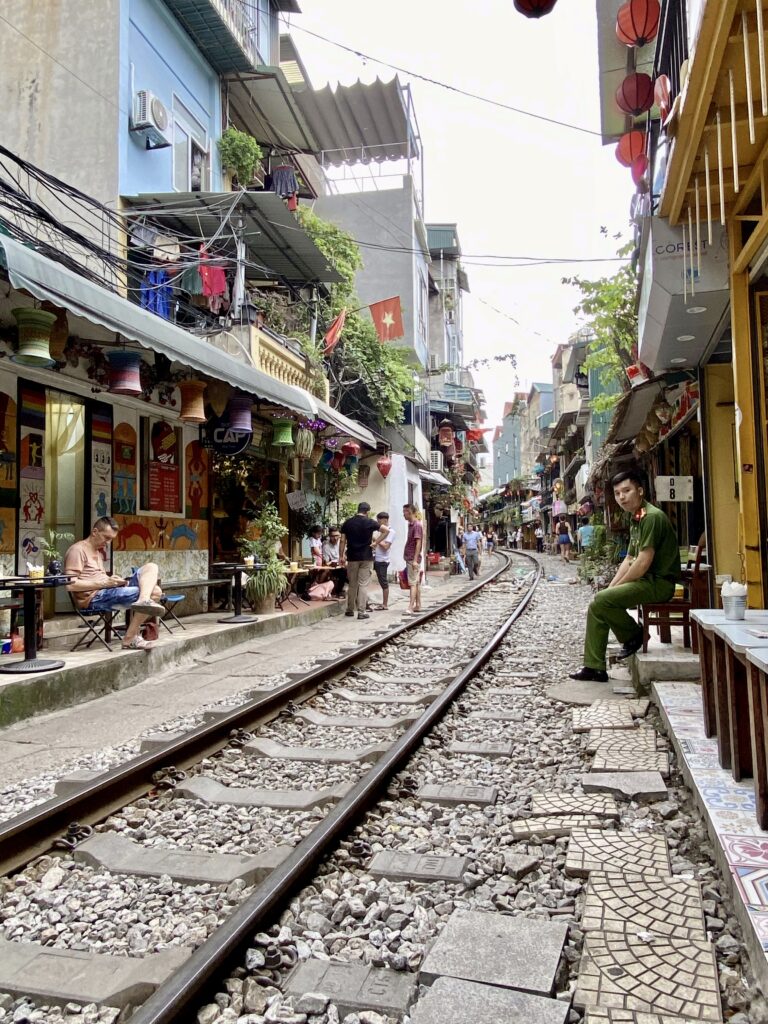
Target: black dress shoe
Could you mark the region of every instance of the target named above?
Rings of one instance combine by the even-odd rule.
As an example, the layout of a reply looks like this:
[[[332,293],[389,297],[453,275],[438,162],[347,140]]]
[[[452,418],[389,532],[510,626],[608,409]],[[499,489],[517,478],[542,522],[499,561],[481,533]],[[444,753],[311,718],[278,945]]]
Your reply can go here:
[[[642,637],[624,644],[620,650],[615,656],[615,660],[618,661],[624,660],[630,657],[643,648],[643,638]]]
[[[354,611],[349,611],[349,610],[345,612],[345,616],[349,617],[353,617],[355,613]]]
[[[579,681],[608,682],[608,675],[606,671],[602,670],[597,670],[584,666],[576,672],[569,674],[569,678]]]

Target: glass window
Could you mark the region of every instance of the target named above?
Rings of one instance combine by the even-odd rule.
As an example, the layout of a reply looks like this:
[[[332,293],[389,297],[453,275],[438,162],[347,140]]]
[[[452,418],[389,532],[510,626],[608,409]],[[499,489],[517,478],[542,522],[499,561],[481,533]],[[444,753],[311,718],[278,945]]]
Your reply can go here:
[[[173,106],[174,132],[173,159],[173,172],[174,190],[179,191],[210,191],[210,148],[208,136],[203,126],[174,95]]]

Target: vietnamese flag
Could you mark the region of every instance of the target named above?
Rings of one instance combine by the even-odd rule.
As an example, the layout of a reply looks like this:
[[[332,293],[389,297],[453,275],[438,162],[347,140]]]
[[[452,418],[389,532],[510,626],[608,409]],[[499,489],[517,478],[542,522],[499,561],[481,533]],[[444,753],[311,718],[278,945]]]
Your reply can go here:
[[[324,356],[330,355],[339,340],[346,318],[346,306],[334,320],[324,337]]]
[[[400,299],[399,295],[371,304],[369,308],[379,340],[385,342],[399,339],[404,337],[404,331]]]

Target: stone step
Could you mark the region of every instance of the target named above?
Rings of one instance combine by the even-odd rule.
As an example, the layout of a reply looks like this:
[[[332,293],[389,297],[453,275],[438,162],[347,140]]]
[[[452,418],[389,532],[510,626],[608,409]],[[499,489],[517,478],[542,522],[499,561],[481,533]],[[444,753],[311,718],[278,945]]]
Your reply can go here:
[[[363,693],[344,688],[332,690],[332,695],[340,697],[354,703],[371,704],[429,705],[443,690],[434,688],[418,693],[408,693],[400,695],[376,694]],[[391,681],[402,685],[405,680]]]
[[[606,819],[591,815],[574,814],[551,817],[534,817],[513,821],[510,826],[512,836],[515,841],[526,841],[534,838],[549,839],[570,836],[574,829],[598,829],[606,827],[609,823]]]
[[[371,1010],[383,1016],[403,1017],[415,995],[416,979],[414,975],[397,971],[347,963],[334,963],[317,959],[311,959],[293,968],[282,986],[285,994],[296,1004],[302,995],[309,993],[320,993],[331,1000],[342,1017],[363,1010]]]
[[[403,727],[409,725],[421,716],[422,712],[416,711],[397,718],[383,718],[358,716],[329,715],[310,709],[297,711],[296,717],[311,724],[326,728],[348,728],[382,730],[389,730]]]
[[[567,875],[585,877],[593,871],[605,872],[610,871],[658,875],[671,875],[671,867],[666,839],[660,834],[638,834],[623,830],[612,830],[574,829],[571,833],[566,856],[565,869]]]
[[[372,745],[356,749],[344,748],[295,747],[282,744],[267,738],[255,738],[244,745],[241,749],[244,754],[255,757],[325,763],[369,762],[374,763],[390,748],[387,744]]]
[[[596,728],[620,730],[634,728],[634,720],[627,701],[597,701],[586,707],[577,707],[572,710],[572,726],[574,733],[588,732]]]
[[[567,1002],[485,984],[470,982],[448,977],[438,977],[410,1012],[411,1024],[497,1024],[501,1022],[525,1022],[529,1024],[564,1024],[570,1010]]]
[[[114,874],[134,875],[141,877],[157,877],[167,875],[176,882],[193,885],[204,883],[215,885],[226,885],[239,878],[250,884],[260,882],[293,851],[290,846],[279,846],[258,855],[224,854],[168,847],[147,847],[115,834],[96,833],[76,847],[73,854],[75,860],[96,867],[104,868]]]
[[[656,681],[698,681],[700,677],[699,657],[690,651],[670,646],[668,650],[655,649],[644,654],[640,652],[632,660],[631,670],[634,683],[639,693],[648,692],[652,683]]]
[[[584,1024],[698,1024],[698,1020],[687,1017],[672,1016],[665,1014],[645,1014],[634,1010],[614,1009],[602,1007],[594,1007],[587,1010],[584,1020]]]
[[[94,1003],[122,1009],[144,1003],[157,987],[170,977],[189,957],[191,950],[185,947],[174,947],[140,958],[79,951],[69,951],[27,942],[17,942],[0,938],[0,990],[15,998],[29,996],[43,1003],[62,1005],[74,1001],[85,1004]]]
[[[460,882],[463,874],[467,869],[467,858],[463,857],[412,853],[405,851],[394,851],[386,850],[376,853],[366,869],[369,874],[376,878],[389,878],[419,881],[430,881],[443,880],[451,882]]]
[[[695,880],[678,877],[642,876],[634,873],[598,872],[590,872],[580,928],[588,932],[596,931],[633,936],[643,933],[656,937],[664,936],[683,941],[707,938],[700,886]]]
[[[228,786],[211,777],[201,775],[193,777],[177,785],[173,792],[173,797],[193,800],[212,805],[224,805],[256,807],[266,807],[295,810],[309,810],[323,807],[339,801],[352,788],[352,783],[344,783],[318,790],[274,790]]]
[[[608,793],[612,795],[642,802],[665,801],[668,796],[668,790],[661,775],[657,772],[591,772],[580,777],[580,783],[586,793]]]
[[[649,749],[641,744],[634,744],[630,742],[622,742],[615,739],[606,739],[601,741],[595,753],[590,771],[623,773],[632,772],[658,772],[663,778],[668,778],[670,773],[670,763],[669,754],[665,751]]]
[[[604,740],[616,737],[617,732],[626,737],[626,741],[641,745],[651,750],[656,750],[658,743],[658,735],[652,728],[640,727],[632,730],[618,730],[602,728],[592,728],[587,735],[587,739],[584,745],[584,751],[591,754],[596,752],[598,745]]]
[[[507,757],[512,756],[513,746],[511,741],[504,742],[454,741],[446,748],[449,753],[474,755],[488,758]]]
[[[591,795],[583,796],[565,793],[552,792],[543,794],[534,794],[531,803],[530,816],[535,817],[553,817],[559,815],[590,815],[600,818],[618,818],[619,814],[615,800],[611,796]]]
[[[423,785],[416,794],[417,798],[424,802],[429,802],[447,806],[453,806],[461,804],[492,805],[497,802],[498,791],[495,787],[463,785]]]

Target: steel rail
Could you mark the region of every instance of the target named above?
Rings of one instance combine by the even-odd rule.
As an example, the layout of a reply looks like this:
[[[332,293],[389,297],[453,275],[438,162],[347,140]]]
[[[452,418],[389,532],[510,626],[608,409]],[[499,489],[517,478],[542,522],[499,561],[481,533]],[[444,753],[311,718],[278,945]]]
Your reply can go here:
[[[510,555],[499,552],[505,563],[473,586],[407,622],[359,644],[355,649],[332,659],[318,658],[319,667],[220,714],[214,721],[200,725],[162,746],[138,755],[103,773],[71,794],[50,799],[0,824],[0,874],[6,874],[25,865],[31,858],[47,851],[72,822],[94,824],[152,788],[152,773],[170,766],[187,767],[225,747],[233,730],[245,729],[279,714],[290,700],[300,699],[331,679],[381,650],[388,642],[460,605],[497,579],[513,563]]]
[[[198,948],[173,976],[159,987],[153,994],[130,1018],[132,1024],[183,1024],[193,1018],[195,1006],[212,983],[252,939],[254,932],[263,929],[269,917],[282,909],[286,900],[316,869],[318,865],[375,802],[379,793],[402,766],[471,680],[490,659],[516,620],[522,615],[531,599],[542,576],[542,567],[532,556],[523,554],[537,566],[536,577],[526,595],[479,653],[460,671],[442,693],[427,708],[421,717],[397,738],[390,749],[297,847],[233,913],[215,933]]]

